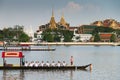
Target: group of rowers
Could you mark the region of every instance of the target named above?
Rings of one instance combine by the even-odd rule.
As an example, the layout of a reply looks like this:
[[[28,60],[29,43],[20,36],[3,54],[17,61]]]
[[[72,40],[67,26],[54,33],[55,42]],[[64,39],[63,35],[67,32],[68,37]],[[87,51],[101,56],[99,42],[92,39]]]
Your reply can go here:
[[[43,60],[40,64],[39,61],[34,61],[36,62],[32,61],[29,63],[27,60],[24,65],[26,67],[44,67],[44,66],[48,67],[52,66],[53,67],[58,66],[56,67],[67,66],[66,62],[65,61],[61,62],[59,60],[56,64],[53,60],[52,63],[48,63],[50,62],[48,60],[45,64]]]
[[[52,63],[48,63],[50,62],[48,60],[45,64],[43,60],[40,64],[39,61],[34,61],[36,62],[32,61],[28,63],[28,61],[25,61],[24,66],[27,67],[44,67],[44,66],[48,67],[52,66],[53,67],[57,66],[58,67],[63,66],[67,66],[67,63],[65,61],[61,62],[59,60],[56,64],[53,60]],[[73,56],[71,56],[70,61],[71,65],[73,65]]]

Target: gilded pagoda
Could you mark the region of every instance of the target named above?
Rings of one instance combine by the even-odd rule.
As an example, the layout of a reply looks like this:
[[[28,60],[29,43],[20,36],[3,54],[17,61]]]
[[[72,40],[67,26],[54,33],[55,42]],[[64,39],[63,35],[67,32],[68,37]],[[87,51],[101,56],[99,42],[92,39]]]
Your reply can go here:
[[[57,28],[56,23],[54,16],[54,13],[52,9],[52,16],[50,20],[49,27],[51,29],[56,29]]]
[[[69,25],[65,20],[63,15],[62,14],[60,21],[59,23],[58,21],[59,26],[60,26],[66,29],[69,29]]]

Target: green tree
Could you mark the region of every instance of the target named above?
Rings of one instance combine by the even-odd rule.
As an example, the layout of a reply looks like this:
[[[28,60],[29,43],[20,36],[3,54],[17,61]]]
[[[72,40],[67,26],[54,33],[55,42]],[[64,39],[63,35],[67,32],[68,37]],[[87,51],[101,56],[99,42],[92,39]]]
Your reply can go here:
[[[110,41],[113,42],[117,41],[116,40],[116,35],[114,34],[112,34],[111,38],[110,36]]]
[[[4,40],[3,39],[3,32],[4,31],[0,30],[0,41]]]
[[[95,34],[94,38],[94,42],[99,42],[100,41],[100,37],[99,34]]]
[[[42,38],[44,41],[53,42],[60,42],[61,36],[65,37],[64,38],[64,41],[67,42],[73,41],[71,40],[73,36],[73,32],[72,32],[68,30],[54,29],[55,30],[47,29],[45,31],[44,30],[42,34]]]
[[[118,29],[115,30],[115,31],[117,35],[120,35],[120,30]]]
[[[1,31],[0,32],[1,34],[2,32],[1,36],[0,34],[1,40],[6,41],[14,41],[12,40],[17,41],[30,41],[27,39],[29,39],[28,35],[24,33],[23,29],[24,27],[23,26],[15,25],[13,29],[12,27],[5,28]],[[22,37],[21,38],[21,36],[22,36]],[[28,37],[25,37],[26,36]],[[24,39],[23,40],[23,38],[24,38]]]
[[[59,35],[55,34],[57,35],[54,35],[54,41],[56,42],[60,42],[60,38]]]
[[[46,41],[49,42],[53,42],[54,40],[53,35],[49,34],[48,36],[47,34]]]
[[[22,35],[19,36],[19,42],[28,42],[30,39],[30,37],[26,34],[24,32],[20,34]]]
[[[64,42],[71,42],[72,40],[73,34],[74,33],[68,30],[65,30],[62,32],[64,37]]]
[[[17,38],[19,42],[20,36],[23,32],[24,26],[16,25],[15,25],[13,29],[15,30],[13,31],[17,34],[15,35]]]
[[[49,29],[45,31],[43,31],[42,36],[43,40],[49,42],[53,42],[54,40],[52,33],[51,35],[51,30]]]

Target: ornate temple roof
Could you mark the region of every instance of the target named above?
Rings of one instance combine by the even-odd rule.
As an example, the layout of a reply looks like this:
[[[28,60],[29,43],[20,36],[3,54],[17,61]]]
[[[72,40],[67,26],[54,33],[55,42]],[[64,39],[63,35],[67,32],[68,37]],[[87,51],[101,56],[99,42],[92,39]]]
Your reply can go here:
[[[114,29],[120,26],[114,21],[112,21],[110,25],[110,27],[114,28]]]
[[[66,25],[66,24],[63,14],[60,20],[60,24],[65,25]]]
[[[52,9],[52,16],[50,20],[50,24],[49,28],[53,29],[57,28],[56,25],[55,18],[54,17],[54,13]]]
[[[64,15],[62,15],[60,21],[60,25],[65,26],[63,27],[69,28],[64,18]]]
[[[101,39],[110,39],[113,33],[99,33]]]
[[[98,26],[103,26],[103,25],[102,21],[98,21],[97,27]]]
[[[97,21],[92,24],[98,26],[103,26],[103,25],[102,21]]]
[[[103,21],[96,21],[91,24],[91,25],[102,26],[106,27],[110,27],[114,29],[120,29],[120,25],[119,22],[115,21],[117,20],[111,19],[107,19]]]

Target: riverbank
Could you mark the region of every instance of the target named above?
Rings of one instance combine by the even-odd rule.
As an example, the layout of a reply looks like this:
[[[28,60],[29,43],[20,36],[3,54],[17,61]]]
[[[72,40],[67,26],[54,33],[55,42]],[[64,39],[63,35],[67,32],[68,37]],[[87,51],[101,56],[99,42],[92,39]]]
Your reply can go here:
[[[21,43],[16,43],[12,44],[12,42],[10,45],[6,45],[10,47],[14,46],[15,48],[15,46],[18,47],[22,44],[33,45],[39,45],[37,46],[41,45],[43,46],[54,45],[69,45],[67,46],[75,45],[79,45],[83,46],[81,45],[86,46],[120,46],[120,42],[114,42],[116,43],[112,42],[38,42],[40,43],[36,42],[19,42]],[[4,45],[0,45],[1,47]]]
[[[22,42],[19,44],[24,44],[37,45],[87,45],[100,46],[119,46],[120,45],[120,41],[119,43],[117,42],[118,43],[108,42],[42,42],[38,43],[32,42]]]

